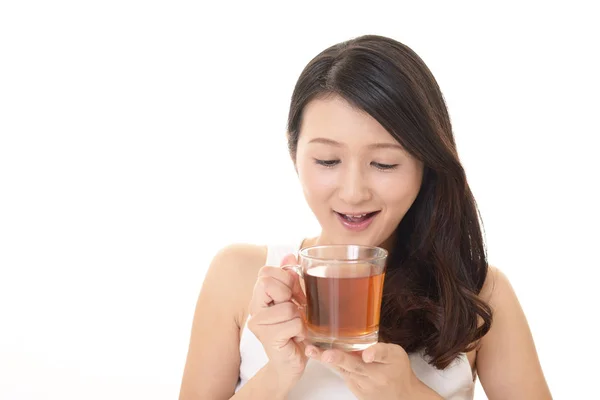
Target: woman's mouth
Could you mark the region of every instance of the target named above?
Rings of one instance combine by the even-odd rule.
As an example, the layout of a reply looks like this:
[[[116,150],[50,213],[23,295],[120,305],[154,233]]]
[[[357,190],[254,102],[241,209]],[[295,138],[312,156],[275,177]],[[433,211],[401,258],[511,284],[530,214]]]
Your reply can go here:
[[[357,213],[343,213],[335,211],[336,215],[344,227],[349,230],[354,231],[361,231],[366,229],[370,225],[374,218],[380,211]]]

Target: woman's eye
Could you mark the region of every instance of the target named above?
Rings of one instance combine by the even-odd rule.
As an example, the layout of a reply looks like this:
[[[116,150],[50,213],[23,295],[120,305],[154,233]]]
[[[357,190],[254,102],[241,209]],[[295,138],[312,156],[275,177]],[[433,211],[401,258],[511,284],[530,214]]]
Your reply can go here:
[[[373,162],[370,164],[381,170],[391,170],[397,167],[399,165],[397,164],[386,164],[374,162]]]
[[[321,165],[327,167],[332,167],[338,164],[339,164],[340,160],[325,160],[315,159],[316,164]]]

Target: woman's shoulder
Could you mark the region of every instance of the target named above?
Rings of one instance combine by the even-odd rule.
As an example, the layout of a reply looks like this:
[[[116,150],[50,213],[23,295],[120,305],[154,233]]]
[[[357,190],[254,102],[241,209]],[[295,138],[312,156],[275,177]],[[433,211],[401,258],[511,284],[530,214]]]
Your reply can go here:
[[[264,264],[267,255],[268,247],[254,244],[242,243],[233,243],[219,249],[214,256],[211,264],[211,268],[217,268],[227,270],[228,273],[244,273],[252,267],[256,267],[260,268]]]
[[[265,265],[267,255],[268,247],[259,245],[243,243],[233,243],[218,249],[211,262],[206,275],[204,284],[221,293],[223,299],[229,303],[230,309],[235,313],[234,317],[238,326],[243,326],[246,313],[247,304],[251,297],[253,288],[260,268]]]
[[[481,298],[487,302],[492,312],[492,323],[490,329],[480,341],[477,350],[477,367],[479,376],[486,392],[498,396],[511,398],[518,393],[527,398],[551,398],[540,364],[532,334],[524,311],[519,301],[517,294],[505,273],[498,268],[490,267],[488,276],[481,292]],[[511,382],[510,386],[505,384]]]
[[[491,306],[497,303],[501,298],[504,293],[508,290],[512,290],[508,277],[503,273],[501,269],[490,264],[488,267],[486,278],[479,294],[479,298]]]
[[[489,306],[492,314],[492,325],[494,325],[495,317],[498,312],[503,314],[507,312],[514,312],[519,307],[517,296],[506,274],[497,266],[489,265],[485,281],[479,293],[479,298]],[[479,341],[477,348],[479,348],[490,332]]]
[[[264,266],[267,258],[268,247],[259,245],[243,243],[234,243],[226,246],[218,250],[214,256],[210,265],[208,274],[212,274],[219,277],[219,281],[231,288],[233,291],[254,282],[261,267]]]

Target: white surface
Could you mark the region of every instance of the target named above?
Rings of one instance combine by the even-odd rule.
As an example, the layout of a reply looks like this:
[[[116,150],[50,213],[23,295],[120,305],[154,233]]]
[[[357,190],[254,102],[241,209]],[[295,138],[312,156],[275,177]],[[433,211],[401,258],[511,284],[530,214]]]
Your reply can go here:
[[[501,3],[494,7],[479,3],[371,2],[353,6],[345,2],[304,2],[293,5],[245,3],[204,6],[199,2],[55,2],[5,1],[0,6],[0,399],[164,399],[177,397],[196,298],[210,259],[223,244],[241,241],[259,243],[297,239],[297,234],[315,234],[318,228],[305,204],[286,150],[285,131],[288,103],[296,78],[309,59],[333,43],[365,33],[387,34],[411,46],[431,68],[447,99],[462,160],[485,222],[490,259],[510,277],[528,316],[547,378],[555,398],[583,398],[597,387],[598,331],[588,326],[597,314],[598,182],[597,146],[599,100],[598,26],[592,7],[563,2],[564,7]],[[477,399],[486,398],[478,388]]]

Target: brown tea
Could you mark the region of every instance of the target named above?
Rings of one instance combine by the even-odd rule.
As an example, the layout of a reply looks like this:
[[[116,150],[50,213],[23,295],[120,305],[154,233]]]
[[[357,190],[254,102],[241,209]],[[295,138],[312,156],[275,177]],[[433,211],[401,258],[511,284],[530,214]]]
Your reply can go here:
[[[319,337],[336,339],[353,338],[376,334],[379,328],[381,297],[385,273],[381,273],[381,268],[364,263],[357,265],[325,266],[317,266],[309,269],[305,275],[305,283],[307,302],[306,314],[308,329],[315,335]]]

